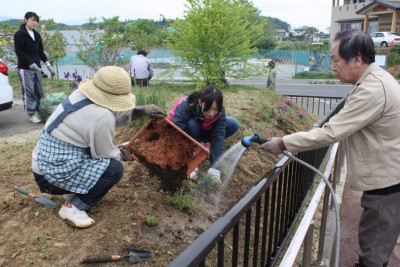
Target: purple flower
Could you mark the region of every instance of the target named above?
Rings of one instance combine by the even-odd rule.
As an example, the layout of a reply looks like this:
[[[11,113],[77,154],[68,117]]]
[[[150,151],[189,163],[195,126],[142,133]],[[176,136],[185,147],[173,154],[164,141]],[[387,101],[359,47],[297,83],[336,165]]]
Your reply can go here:
[[[304,118],[306,116],[307,112],[304,110],[300,110],[299,112],[299,116],[300,118]]]
[[[70,88],[73,89],[77,89],[78,88],[78,84],[77,84],[73,82],[73,83],[70,84]]]
[[[76,69],[72,72],[72,76],[70,73],[71,72],[64,72],[64,78],[67,79],[72,78],[75,80],[71,83],[70,84],[70,89],[74,89],[78,88],[79,83],[83,80],[82,76],[80,75],[78,75],[78,71]]]
[[[291,105],[296,103],[296,101],[294,99],[286,98],[285,97],[284,101],[286,104]]]
[[[288,105],[286,104],[282,104],[281,107],[282,110],[285,111],[288,109]]]
[[[72,73],[72,77],[75,79],[76,79],[78,71],[75,69],[76,70]]]

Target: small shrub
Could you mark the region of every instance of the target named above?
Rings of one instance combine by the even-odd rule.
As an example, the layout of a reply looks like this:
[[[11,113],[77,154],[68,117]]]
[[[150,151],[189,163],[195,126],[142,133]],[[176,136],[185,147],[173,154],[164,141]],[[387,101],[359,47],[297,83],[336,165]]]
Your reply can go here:
[[[329,72],[299,72],[298,74],[297,72],[294,78],[299,79],[335,79],[335,75],[333,73]]]
[[[400,64],[400,47],[398,46],[394,46],[387,49],[381,49],[388,51],[385,53],[387,56],[387,67],[395,66]]]
[[[284,122],[284,118],[285,119],[283,115],[282,114],[278,114],[276,117],[276,121],[280,123]]]
[[[205,188],[209,191],[217,190],[221,185],[221,184],[214,179],[209,175],[208,174],[203,172],[199,172],[198,175],[198,180],[202,182]]]
[[[265,107],[262,111],[261,116],[261,120],[265,122],[270,122],[270,121],[274,114],[274,110],[271,108]]]
[[[191,181],[189,181],[186,186],[187,186],[188,189],[194,189],[198,186],[197,185],[195,182]]]
[[[51,252],[41,252],[40,254],[39,252],[39,257],[43,259],[51,259],[53,257],[53,253]]]
[[[146,224],[150,226],[156,226],[158,224],[157,221],[156,217],[152,216],[147,216],[145,219]]]
[[[189,193],[185,193],[181,190],[176,192],[171,196],[168,196],[168,200],[173,204],[178,207],[179,210],[187,211],[189,212],[193,212],[195,209],[196,208],[194,203],[193,202],[192,195]]]

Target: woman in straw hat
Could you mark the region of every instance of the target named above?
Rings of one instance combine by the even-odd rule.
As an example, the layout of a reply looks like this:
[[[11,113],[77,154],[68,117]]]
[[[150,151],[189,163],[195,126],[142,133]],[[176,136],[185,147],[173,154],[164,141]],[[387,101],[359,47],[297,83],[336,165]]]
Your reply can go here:
[[[94,74],[93,79],[81,83],[78,89],[59,105],[47,121],[32,155],[32,167],[35,180],[42,192],[57,195],[64,195],[67,201],[63,204],[58,214],[63,219],[73,226],[80,228],[86,228],[95,224],[94,220],[87,215],[86,211],[95,206],[106,193],[123,177],[123,166],[120,160],[131,160],[129,152],[117,148],[113,143],[116,125],[129,124],[133,120],[145,115],[151,117],[163,117],[167,115],[156,105],[135,106],[135,97],[131,92],[131,81],[129,75],[124,69],[114,66],[109,66],[102,68]]]

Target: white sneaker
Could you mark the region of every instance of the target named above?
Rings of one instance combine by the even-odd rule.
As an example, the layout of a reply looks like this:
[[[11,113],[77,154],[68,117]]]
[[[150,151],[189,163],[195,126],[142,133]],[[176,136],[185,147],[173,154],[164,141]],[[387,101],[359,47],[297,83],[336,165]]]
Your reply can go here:
[[[65,202],[62,206],[58,213],[58,214],[63,220],[67,220],[67,223],[71,225],[72,226],[79,228],[87,228],[92,226],[96,223],[93,219],[89,217],[85,211],[81,210],[80,210],[73,205],[69,203]]]
[[[36,110],[33,115],[29,117],[29,120],[34,123],[40,123],[41,121],[41,119]]]

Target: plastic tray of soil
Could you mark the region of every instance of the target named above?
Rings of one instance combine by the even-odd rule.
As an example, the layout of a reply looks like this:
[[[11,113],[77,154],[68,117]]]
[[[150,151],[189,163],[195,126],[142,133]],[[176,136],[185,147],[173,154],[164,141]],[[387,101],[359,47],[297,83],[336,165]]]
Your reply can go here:
[[[133,158],[146,166],[154,174],[158,176],[161,180],[165,189],[173,191],[180,187],[182,180],[187,178],[192,171],[205,159],[209,157],[209,151],[202,145],[183,131],[167,118],[160,119],[150,119],[137,133],[134,137],[125,147],[131,151]]]

